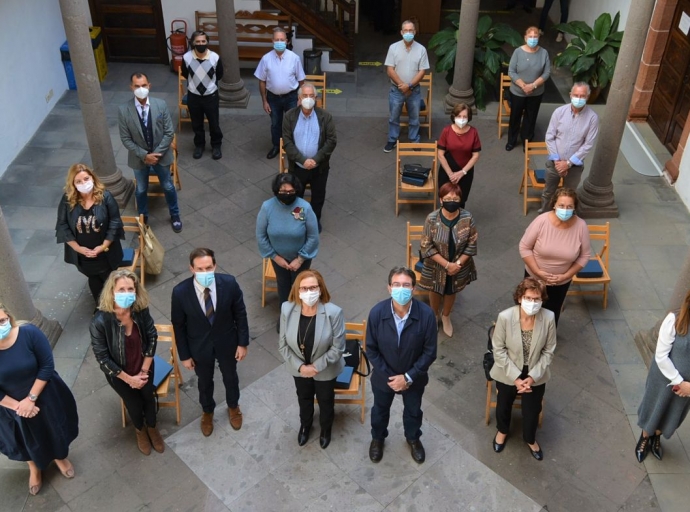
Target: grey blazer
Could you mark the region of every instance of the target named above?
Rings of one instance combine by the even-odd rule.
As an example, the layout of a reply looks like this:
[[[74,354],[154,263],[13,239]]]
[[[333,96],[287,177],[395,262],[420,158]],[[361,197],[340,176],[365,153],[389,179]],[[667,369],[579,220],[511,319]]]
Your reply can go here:
[[[139,170],[146,167],[144,160],[148,152],[137,109],[134,104],[134,96],[132,99],[119,107],[118,121],[121,140],[125,148],[129,151],[128,158],[128,167]],[[149,97],[150,112],[153,125],[153,153],[161,153],[162,155],[159,161],[159,165],[168,166],[174,162],[174,156],[170,148],[174,134],[174,129],[171,116],[165,101]]]
[[[331,303],[323,303],[319,302],[317,308],[314,345],[311,358],[313,364],[318,372],[314,378],[318,381],[326,381],[334,379],[340,374],[344,366],[343,353],[345,349],[345,333],[343,313],[341,308]],[[298,329],[301,311],[301,307],[292,302],[284,302],[281,308],[279,344],[279,350],[287,364],[287,369],[292,376],[300,377],[299,368],[305,362],[297,343]]]
[[[492,339],[493,350],[495,361],[490,373],[491,377],[497,381],[507,385],[514,385],[514,381],[521,375],[524,364],[528,365],[528,375],[534,379],[534,386],[544,384],[550,379],[549,366],[553,358],[553,354],[556,346],[556,327],[553,312],[542,308],[536,315],[528,362],[524,363],[523,349],[520,322],[520,306],[516,305],[499,313]]]

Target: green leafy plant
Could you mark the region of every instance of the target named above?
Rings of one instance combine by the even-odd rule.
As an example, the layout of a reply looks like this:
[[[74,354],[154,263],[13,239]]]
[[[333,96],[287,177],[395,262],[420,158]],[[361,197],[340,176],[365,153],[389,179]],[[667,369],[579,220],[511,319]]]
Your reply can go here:
[[[516,30],[504,23],[494,23],[489,16],[485,15],[479,18],[474,52],[473,81],[472,85],[474,92],[476,105],[479,110],[485,110],[488,92],[494,91],[502,65],[509,61],[509,56],[503,48],[506,43],[515,48],[524,43],[523,38]],[[436,72],[446,72],[446,81],[452,85],[457,47],[457,42],[459,26],[459,15],[451,14],[445,18],[452,23],[452,27],[446,27],[434,35],[429,42],[429,49],[433,50],[437,57]]]
[[[570,67],[575,82],[586,82],[593,88],[605,88],[609,83],[613,75],[624,31],[618,31],[620,13],[618,12],[613,19],[609,13],[603,13],[596,20],[593,28],[582,21],[574,21],[557,25],[554,29],[574,36],[564,51],[557,55],[553,64],[558,67]]]

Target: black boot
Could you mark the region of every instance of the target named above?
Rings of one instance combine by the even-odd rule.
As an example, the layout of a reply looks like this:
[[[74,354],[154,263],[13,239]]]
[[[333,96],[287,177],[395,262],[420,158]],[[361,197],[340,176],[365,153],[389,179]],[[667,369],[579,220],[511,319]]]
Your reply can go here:
[[[311,425],[307,426],[302,425],[300,428],[298,435],[298,442],[299,446],[302,446],[306,444],[309,438],[310,431],[311,429]]]
[[[656,435],[650,436],[650,451],[657,459],[661,461],[663,456],[663,450],[660,441],[661,435]]]
[[[650,438],[644,436],[642,432],[636,446],[635,452],[638,462],[642,463],[646,457],[649,451],[650,447]]]

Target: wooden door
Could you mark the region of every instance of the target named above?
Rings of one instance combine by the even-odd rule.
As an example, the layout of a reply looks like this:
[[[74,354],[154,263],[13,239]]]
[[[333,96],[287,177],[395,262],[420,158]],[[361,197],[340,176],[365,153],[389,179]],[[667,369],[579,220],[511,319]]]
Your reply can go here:
[[[163,24],[161,0],[88,0],[94,26],[100,26],[102,30],[106,60],[117,62],[131,62],[168,63],[168,54],[166,44],[166,34]]]
[[[670,152],[674,153],[678,146],[682,132],[690,110],[690,0],[679,0],[670,29],[670,35],[661,62],[660,69],[651,100],[648,121],[657,136]]]

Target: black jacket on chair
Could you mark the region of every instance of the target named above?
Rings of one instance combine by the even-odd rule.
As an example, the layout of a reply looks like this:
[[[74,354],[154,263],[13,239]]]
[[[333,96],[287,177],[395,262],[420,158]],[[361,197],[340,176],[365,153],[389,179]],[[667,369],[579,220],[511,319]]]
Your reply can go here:
[[[248,320],[242,292],[235,278],[231,275],[216,273],[215,280],[217,296],[214,323],[210,323],[201,307],[194,285],[194,276],[184,280],[173,288],[171,306],[171,319],[174,329],[178,353],[181,361],[191,358],[197,362],[214,362],[214,351],[216,359],[234,358],[238,346],[248,346],[249,342]]]
[[[107,189],[104,193],[103,202],[99,204],[94,204],[93,209],[97,219],[104,226],[108,228],[101,231],[102,238],[101,243],[106,240],[112,241],[106,256],[112,270],[118,268],[122,262],[123,252],[120,240],[125,238],[123,226],[118,205],[111,193]],[[79,255],[67,242],[76,241],[76,230],[77,220],[83,209],[79,203],[71,210],[66,195],[63,195],[58,207],[57,221],[55,226],[57,243],[64,243],[64,261],[79,267]]]

